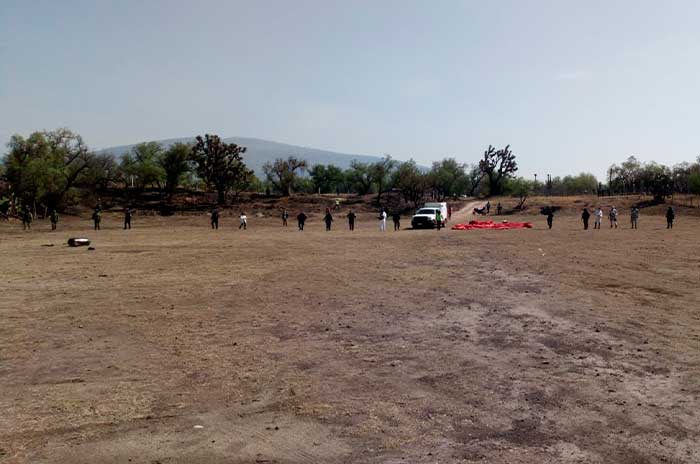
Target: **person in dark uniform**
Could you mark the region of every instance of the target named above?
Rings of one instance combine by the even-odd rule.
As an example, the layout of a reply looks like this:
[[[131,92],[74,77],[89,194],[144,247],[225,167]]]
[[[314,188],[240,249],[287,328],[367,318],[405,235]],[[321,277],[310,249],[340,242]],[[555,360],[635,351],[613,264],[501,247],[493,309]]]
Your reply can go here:
[[[582,212],[581,219],[582,217],[583,224],[584,226],[584,230],[588,230],[589,222],[589,220],[591,215],[587,207],[585,207]]]
[[[487,201],[486,206],[486,213],[488,214],[490,212],[490,208],[491,206],[490,201]]]
[[[56,208],[53,208],[50,214],[51,230],[54,231],[57,229],[57,225],[59,218]]]
[[[672,229],[673,227],[673,222],[675,218],[675,213],[672,207],[670,206],[669,206],[666,212],[667,225],[667,229]]]
[[[326,212],[324,217],[324,221],[326,225],[326,231],[330,231],[333,220],[331,213],[329,208],[326,208]]]
[[[399,212],[397,211],[396,211],[392,214],[392,218],[394,226],[394,230],[396,231],[400,230],[400,224],[401,216]]]
[[[94,230],[100,230],[101,228],[101,208],[96,207],[93,213],[92,217],[94,224]]]
[[[498,202],[497,205],[497,215],[501,215],[502,213],[502,206],[500,202]]]
[[[284,226],[286,227],[288,225],[287,223],[289,215],[288,211],[285,209],[284,209],[281,216],[282,217],[283,225]]]
[[[541,209],[541,214],[545,215],[546,217],[548,228],[551,229],[553,224],[553,220],[554,212],[553,208],[551,206],[547,206]]]
[[[33,221],[33,216],[31,211],[29,207],[27,206],[26,205],[22,211],[22,220],[23,230],[31,230],[31,225]]]
[[[130,208],[126,207],[124,211],[124,230],[129,229],[131,229],[131,224],[132,212]]]
[[[349,229],[350,231],[354,231],[356,215],[352,209],[351,209],[347,215]]]
[[[302,212],[304,211],[299,211],[301,212],[297,215],[298,227],[299,230],[302,231],[304,230],[304,225],[307,218],[307,216]]]
[[[211,223],[212,229],[214,229],[218,230],[219,220],[219,212],[218,207],[215,206],[211,211]]]

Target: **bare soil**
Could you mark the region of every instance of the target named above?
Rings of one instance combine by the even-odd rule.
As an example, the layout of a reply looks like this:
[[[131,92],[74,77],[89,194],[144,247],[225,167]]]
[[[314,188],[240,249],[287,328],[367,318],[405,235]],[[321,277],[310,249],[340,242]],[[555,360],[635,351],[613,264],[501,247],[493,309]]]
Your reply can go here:
[[[341,213],[328,233],[316,214],[301,233],[293,221],[284,229],[279,219],[250,217],[248,231],[238,230],[237,217],[223,216],[219,231],[210,230],[207,216],[135,217],[132,231],[121,231],[120,216],[107,214],[99,233],[85,219],[63,218],[56,233],[41,220],[26,234],[17,224],[0,223],[0,461],[22,463],[471,463],[699,463],[700,457],[700,257],[698,250],[699,218],[679,215],[675,229],[667,231],[662,215],[642,215],[639,231],[622,228],[582,231],[575,214],[556,215],[553,231],[545,229],[542,215],[508,216],[508,220],[535,220],[535,229],[503,231],[400,230],[380,233],[373,213],[361,213],[356,232],[347,231]],[[65,246],[71,236],[89,236],[96,250]],[[453,221],[470,219],[471,203]]]

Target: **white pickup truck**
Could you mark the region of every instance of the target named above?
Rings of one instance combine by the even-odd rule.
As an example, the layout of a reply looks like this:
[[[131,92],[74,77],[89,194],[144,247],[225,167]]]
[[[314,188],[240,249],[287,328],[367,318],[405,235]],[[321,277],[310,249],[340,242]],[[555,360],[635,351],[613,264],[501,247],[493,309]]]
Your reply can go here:
[[[434,203],[427,203],[415,213],[411,221],[412,228],[432,228],[436,227],[436,212],[441,211],[441,226],[444,227],[447,221],[447,202],[436,202]]]

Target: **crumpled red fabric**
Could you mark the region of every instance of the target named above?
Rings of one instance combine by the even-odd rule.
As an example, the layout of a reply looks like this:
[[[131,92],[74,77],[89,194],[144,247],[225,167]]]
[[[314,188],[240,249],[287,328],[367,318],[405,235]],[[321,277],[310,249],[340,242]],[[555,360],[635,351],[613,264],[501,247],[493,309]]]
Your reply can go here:
[[[466,224],[461,223],[453,225],[451,229],[454,230],[478,230],[482,229],[491,230],[522,229],[526,228],[529,229],[533,227],[531,223],[527,222],[503,222],[495,223],[492,221],[479,221],[473,220]]]

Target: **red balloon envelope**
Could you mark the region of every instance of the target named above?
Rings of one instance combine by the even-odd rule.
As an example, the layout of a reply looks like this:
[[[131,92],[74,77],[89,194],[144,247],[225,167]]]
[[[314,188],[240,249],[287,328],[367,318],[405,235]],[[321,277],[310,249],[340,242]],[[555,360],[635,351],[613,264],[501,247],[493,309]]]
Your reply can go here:
[[[466,224],[456,224],[452,226],[452,230],[479,230],[483,229],[488,230],[496,230],[519,229],[529,229],[533,227],[531,223],[527,222],[507,222],[495,223],[492,221],[479,221],[473,220]]]

